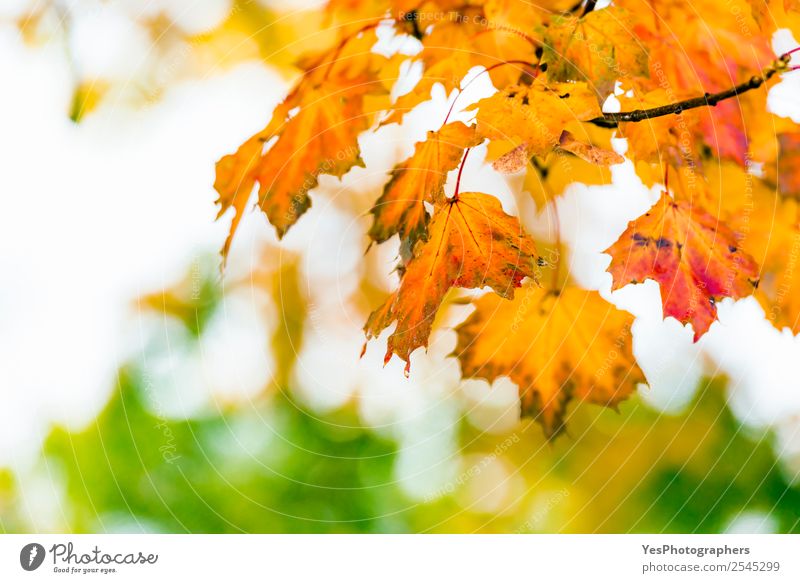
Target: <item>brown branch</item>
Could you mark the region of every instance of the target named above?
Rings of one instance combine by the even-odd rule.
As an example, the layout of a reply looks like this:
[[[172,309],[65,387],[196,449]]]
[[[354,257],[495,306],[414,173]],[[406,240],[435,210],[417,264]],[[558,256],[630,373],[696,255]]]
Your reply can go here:
[[[596,6],[597,2],[597,0],[588,0],[586,3],[585,9],[584,10],[582,16],[585,16],[594,10]]]
[[[606,113],[602,116],[589,120],[589,123],[606,128],[617,128],[619,123],[628,122],[637,122],[673,114],[679,114],[684,111],[706,106],[715,106],[722,101],[760,87],[775,74],[787,70],[791,55],[787,53],[778,58],[770,67],[764,70],[761,76],[754,76],[747,81],[721,92],[692,98],[670,104],[647,109],[640,109],[626,112]]]

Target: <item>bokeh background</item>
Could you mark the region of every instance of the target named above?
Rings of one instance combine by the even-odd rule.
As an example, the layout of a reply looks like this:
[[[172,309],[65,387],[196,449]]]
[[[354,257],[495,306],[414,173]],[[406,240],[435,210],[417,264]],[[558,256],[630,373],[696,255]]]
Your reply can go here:
[[[218,251],[226,235],[228,216],[215,223],[214,162],[263,126],[297,74],[291,63],[323,40],[320,2],[281,0],[5,0],[0,5],[0,245],[0,530],[11,532],[800,532],[800,342],[788,330],[776,330],[753,299],[720,304],[720,321],[698,344],[675,320],[662,321],[658,288],[650,282],[611,293],[604,249],[659,196],[637,179],[629,162],[613,168],[613,185],[589,186],[562,178],[563,196],[538,211],[521,180],[497,178],[476,150],[463,177],[470,189],[494,193],[542,240],[560,232],[576,280],[634,314],[633,348],[649,381],[616,412],[589,405],[571,406],[567,434],[550,443],[531,420],[519,420],[516,388],[509,382],[460,381],[452,328],[470,309],[454,301],[438,323],[429,352],[415,354],[407,380],[398,361],[382,367],[384,337],[373,342],[360,360],[365,317],[393,286],[397,245],[390,243],[366,252],[367,212],[391,169],[444,116],[449,100],[441,89],[401,127],[392,124],[362,138],[366,169],[356,168],[341,181],[326,177],[314,194],[314,205],[280,244],[258,212],[245,217],[223,278]],[[777,84],[770,97],[771,111],[800,120],[800,73]],[[380,43],[410,56],[397,90],[414,78],[414,40],[385,37]],[[473,82],[458,109],[493,91],[485,75]],[[777,54],[798,44],[785,30],[773,39]]]

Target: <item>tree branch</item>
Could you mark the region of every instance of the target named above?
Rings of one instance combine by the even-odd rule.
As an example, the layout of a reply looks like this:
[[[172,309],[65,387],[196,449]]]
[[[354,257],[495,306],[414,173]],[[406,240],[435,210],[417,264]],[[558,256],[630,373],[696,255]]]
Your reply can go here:
[[[764,70],[761,76],[754,76],[747,81],[721,92],[713,94],[706,93],[705,95],[670,104],[649,109],[640,109],[626,112],[610,113],[605,113],[600,117],[589,120],[589,123],[606,128],[617,128],[619,123],[628,122],[637,122],[673,114],[679,114],[684,111],[706,106],[715,106],[722,101],[760,87],[768,80],[777,73],[787,71],[791,55],[787,53],[780,57],[768,68]]]
[[[594,10],[596,6],[597,2],[597,0],[587,0],[582,16],[585,16]]]

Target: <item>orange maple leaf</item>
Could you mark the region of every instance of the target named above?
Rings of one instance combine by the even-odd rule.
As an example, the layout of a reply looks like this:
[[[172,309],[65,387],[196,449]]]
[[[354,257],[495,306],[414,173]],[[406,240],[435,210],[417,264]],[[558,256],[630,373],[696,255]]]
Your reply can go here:
[[[224,157],[218,162],[215,186],[220,196],[221,213],[234,206],[236,213],[222,254],[227,253],[254,184],[259,183],[259,206],[267,216],[280,238],[310,206],[309,191],[318,185],[318,176],[326,173],[340,178],[354,166],[363,166],[357,139],[360,133],[369,127],[372,113],[364,110],[364,96],[384,92],[383,86],[367,77],[343,80],[324,80],[311,87],[300,86],[301,91],[296,90],[277,108],[269,125],[242,145],[236,153]],[[266,143],[273,140],[274,144],[262,153]]]
[[[475,301],[476,310],[457,328],[458,343],[454,353],[460,359],[463,376],[483,378],[491,382],[501,376],[507,376],[518,385],[522,402],[522,414],[535,416],[549,436],[561,430],[566,404],[573,398],[611,407],[629,395],[643,376],[632,355],[630,336],[632,316],[615,308],[594,292],[571,287],[555,292],[527,285],[511,302],[490,294]]]
[[[744,76],[763,69],[774,59],[768,35],[756,34],[759,29],[747,0],[729,0],[725,10],[719,10],[719,5],[713,0],[695,0],[689,7],[669,0],[617,0],[616,6],[638,16],[633,30],[643,46],[649,47],[650,88],[669,88],[680,96],[687,93],[691,95],[723,90]]]
[[[416,144],[414,154],[393,169],[390,180],[385,186],[382,194],[371,211],[374,221],[368,235],[379,244],[399,232],[401,238],[413,241],[420,237],[426,238],[428,215],[423,202],[440,203],[444,196],[444,187],[448,172],[456,168],[461,160],[465,149],[476,145],[481,141],[476,135],[474,126],[470,127],[460,122],[453,122],[444,126],[438,131],[429,131],[425,141]]]
[[[389,338],[385,362],[395,353],[408,363],[411,352],[427,344],[434,318],[447,292],[451,287],[474,288],[490,287],[503,298],[512,298],[522,279],[535,276],[536,251],[534,242],[525,234],[517,219],[505,213],[497,199],[487,194],[471,192],[460,194],[439,204],[435,211],[429,227],[430,240],[417,242],[412,257],[405,266],[399,289],[379,308],[370,315],[364,330],[368,339],[378,335],[396,320],[396,329]]]
[[[229,253],[233,238],[237,230],[255,184],[258,165],[261,158],[264,142],[260,134],[252,137],[239,147],[235,154],[227,155],[217,162],[214,188],[219,195],[216,202],[220,207],[217,218],[221,218],[230,208],[235,209],[228,235],[222,248],[221,253],[224,263]]]
[[[613,279],[612,289],[618,289],[630,283],[639,283],[647,279],[654,279],[660,285],[664,317],[672,316],[684,324],[692,323],[695,342],[708,331],[717,314],[715,303],[725,297],[740,298],[751,294],[758,283],[758,267],[751,256],[739,248],[734,232],[719,220],[702,209],[682,201],[675,201],[665,191],[660,199],[646,214],[631,222],[618,241],[605,251],[612,259],[609,269]]]

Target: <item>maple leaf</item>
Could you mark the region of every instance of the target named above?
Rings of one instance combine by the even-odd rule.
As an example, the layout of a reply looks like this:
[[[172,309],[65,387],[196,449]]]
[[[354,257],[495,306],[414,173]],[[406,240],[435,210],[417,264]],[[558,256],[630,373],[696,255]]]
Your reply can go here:
[[[304,73],[295,89],[295,94],[302,84],[308,84],[313,87],[331,80],[337,81],[343,85],[363,82],[368,78],[372,83],[380,81],[388,92],[395,81],[401,60],[372,50],[379,41],[376,28],[379,18],[366,24],[362,21],[354,23],[360,28],[349,36],[340,37],[334,46],[304,53],[294,64]]]
[[[718,158],[734,160],[743,166],[745,165],[748,151],[748,139],[746,127],[740,102],[731,100],[720,103],[714,107],[700,113],[700,130],[703,140],[708,146],[713,154]],[[748,96],[742,96],[745,100]]]
[[[612,289],[618,289],[630,283],[639,283],[647,279],[656,280],[661,290],[664,317],[672,316],[684,324],[692,323],[695,342],[708,331],[717,314],[715,303],[725,297],[740,298],[751,294],[758,282],[758,268],[752,257],[739,248],[734,232],[719,220],[702,209],[683,201],[675,201],[666,193],[662,193],[660,200],[644,215],[631,222],[618,241],[605,251],[612,259],[609,269],[613,279]]]
[[[613,151],[580,141],[573,136],[569,131],[563,131],[559,140],[559,148],[576,156],[592,164],[600,166],[608,166],[623,163],[625,158]]]
[[[416,144],[414,155],[394,168],[381,196],[371,211],[375,219],[368,235],[379,244],[397,233],[404,239],[410,239],[413,243],[417,238],[426,236],[428,215],[423,202],[440,203],[444,197],[444,187],[448,172],[456,168],[461,160],[465,149],[477,145],[480,140],[476,135],[474,126],[470,127],[460,122],[453,122],[444,126],[438,131],[429,131],[425,141]]]
[[[354,166],[363,166],[357,139],[359,134],[370,126],[371,114],[364,110],[364,95],[383,92],[382,88],[368,78],[343,81],[329,80],[293,93],[277,108],[267,128],[243,144],[235,154],[225,156],[218,162],[215,186],[220,196],[221,213],[233,206],[236,211],[223,253],[227,253],[254,184],[259,183],[259,206],[281,237],[311,205],[308,192],[318,185],[318,175],[325,174],[341,177]],[[276,138],[275,143],[262,155],[261,150],[265,143]]]
[[[767,91],[755,91],[737,96],[736,100],[721,101],[713,107],[693,109],[675,114],[648,119],[642,122],[620,124],[620,133],[628,139],[630,156],[638,160],[660,161],[664,159],[673,167],[697,164],[702,157],[712,155],[723,160],[733,160],[744,167],[752,142],[763,142],[765,138],[774,141],[774,129],[758,121],[753,112],[763,110]],[[650,109],[672,104],[677,98],[665,89],[657,89],[643,94],[635,90],[631,96],[624,95],[619,97],[622,108],[627,111],[639,109]]]
[[[353,165],[363,166],[357,141],[358,135],[370,125],[370,119],[380,104],[375,102],[369,109],[364,103],[367,96],[388,94],[387,81],[382,71],[388,60],[370,50],[378,40],[375,30],[366,30],[351,38],[342,39],[335,48],[305,56],[297,62],[304,74],[284,101],[276,107],[266,128],[251,137],[234,154],[226,155],[217,162],[214,188],[218,191],[219,218],[230,208],[234,208],[234,216],[222,252],[224,263],[255,184],[259,183],[259,205],[275,228],[280,239],[311,204],[307,193],[317,185],[319,174],[330,174],[341,178]]]
[[[559,147],[544,157],[535,157],[530,160],[530,171],[525,174],[523,182],[523,190],[527,192],[540,209],[565,191],[569,185],[578,182],[587,185],[610,184],[611,180],[610,166],[621,162],[625,159],[611,150],[610,135],[605,130],[589,124],[575,122],[566,126],[559,139]],[[574,132],[582,138],[576,139]]]
[[[760,280],[755,296],[765,310],[767,318],[778,327],[788,326],[794,333],[800,333],[800,201],[791,197],[786,198],[776,197],[776,185],[760,179],[739,166],[727,164],[720,168],[707,171],[711,192],[719,198],[711,203],[721,209],[721,216],[762,268]]]
[[[484,18],[481,22],[482,29],[473,35],[470,45],[473,49],[472,64],[486,67],[490,78],[496,88],[501,89],[510,84],[517,83],[522,73],[526,71],[525,64],[532,66],[538,61],[536,50],[539,44],[530,34],[549,17],[549,12],[543,4],[532,4],[527,0],[487,0],[483,7]],[[509,66],[499,66],[500,63],[509,63]]]
[[[429,227],[429,240],[417,242],[412,256],[405,266],[399,289],[371,314],[365,326],[367,339],[377,336],[396,320],[397,326],[389,338],[385,359],[387,363],[394,353],[407,362],[413,350],[427,345],[434,317],[450,287],[475,288],[490,287],[503,298],[512,298],[523,278],[535,276],[536,249],[533,242],[523,231],[517,219],[505,213],[497,199],[487,194],[467,192],[438,204]]]
[[[487,16],[477,6],[462,6],[457,10],[446,13],[420,11],[419,18],[422,23],[433,22],[432,30],[422,39],[423,47],[418,59],[423,65],[423,76],[412,90],[398,97],[393,107],[393,112],[383,123],[399,123],[407,112],[431,98],[431,90],[437,84],[441,84],[447,93],[460,87],[463,79],[472,68],[479,66],[486,68],[493,83],[499,88],[516,81],[525,73],[532,71],[536,58],[536,45],[526,33],[526,22],[535,13],[530,6],[521,21],[512,26],[508,24],[505,16],[500,19],[497,7]]]
[[[757,228],[769,243],[764,260],[765,275],[762,279],[763,285],[759,284],[756,297],[765,309],[766,317],[778,327],[786,326],[795,334],[800,333],[800,263],[798,259],[800,255],[800,214],[795,204],[783,203],[777,214]],[[765,226],[771,227],[765,232]]]
[[[630,154],[634,159],[656,162],[663,159],[671,166],[676,168],[684,164],[686,160],[696,160],[699,155],[695,140],[686,138],[695,136],[699,121],[697,112],[693,110],[674,115],[652,118],[640,123],[622,123],[619,128],[620,134],[627,139]],[[665,89],[657,89],[643,94],[634,90],[631,96],[623,95],[618,98],[623,110],[646,110],[668,104],[674,101]]]
[[[423,67],[423,76],[411,90],[397,98],[392,108],[392,113],[383,123],[400,123],[404,115],[420,104],[431,99],[431,89],[440,82],[448,93],[459,86],[461,81],[471,67],[470,51],[462,47],[468,46],[469,38],[479,30],[474,24],[474,16],[479,12],[473,11],[469,13],[449,13],[447,19],[438,18],[433,14],[421,13],[418,17],[422,23],[429,20],[434,24],[431,30],[422,40],[422,49],[418,57]],[[459,46],[457,50],[452,49]]]
[[[765,175],[777,185],[781,196],[800,199],[800,173],[798,169],[800,165],[800,133],[785,133],[778,136],[779,151],[775,161],[765,166]]]
[[[345,28],[343,34],[350,32],[350,28],[355,27],[356,31],[360,27],[364,27],[364,16],[377,20],[388,15],[393,3],[389,0],[328,0],[325,6],[325,13],[328,19],[332,21],[341,21]]]
[[[235,154],[225,156],[217,163],[214,187],[220,196],[215,203],[221,206],[216,219],[221,218],[230,208],[234,208],[234,214],[229,231],[221,251],[224,262],[228,255],[231,245],[256,182],[256,175],[264,144],[264,140],[260,134],[252,137],[239,147]]]
[[[586,161],[581,158],[565,156],[555,151],[541,162],[535,159],[535,170],[527,173],[524,178],[523,189],[530,195],[539,210],[544,208],[547,203],[553,200],[566,190],[568,186],[576,182],[588,185],[598,185],[611,183],[611,174],[608,167],[596,165]]]
[[[587,81],[600,97],[604,98],[611,93],[617,80],[624,79],[630,81],[648,76],[648,52],[633,32],[636,23],[633,12],[617,6],[613,6],[600,10],[594,11],[582,17],[556,17],[545,32],[543,62],[548,64],[548,76],[554,81]]]
[[[497,93],[474,104],[470,109],[477,109],[478,134],[491,140],[510,141],[523,150],[528,158],[534,154],[542,156],[559,147],[563,128],[568,122],[592,119],[602,114],[595,95],[585,83],[549,83],[545,77],[538,77],[531,86],[512,85]]]
[[[719,92],[756,77],[774,60],[768,35],[760,34],[746,0],[731,0],[724,10],[717,10],[712,0],[700,0],[688,9],[666,0],[618,0],[617,6],[638,14],[632,31],[643,46],[649,47],[649,78],[623,79],[623,88],[633,90],[633,99],[624,95],[619,98],[624,111],[648,109]],[[762,89],[710,107],[647,120],[640,124],[623,124],[620,129],[629,140],[631,158],[657,161],[666,153],[668,163],[674,167],[698,164],[701,156],[709,154],[745,165],[750,144],[762,140],[760,134],[770,131],[767,125],[750,118],[751,112],[764,112],[766,91]],[[713,12],[715,18],[706,17]]]
[[[564,130],[559,139],[559,143],[555,150],[559,153],[570,153],[593,165],[600,166],[608,166],[624,162],[624,158],[614,151],[578,140],[571,132]],[[523,143],[499,157],[492,163],[492,167],[499,172],[505,174],[518,172],[527,166],[530,158],[528,143]]]
[[[786,28],[793,32],[796,36],[798,31],[800,31],[800,2],[797,0],[747,0],[747,3],[750,7],[753,18],[760,28],[761,32],[765,35],[771,36],[777,29]]]
[[[501,376],[507,376],[519,386],[523,415],[534,415],[551,437],[562,428],[566,406],[571,398],[612,407],[631,393],[643,376],[633,358],[630,343],[630,328],[633,318],[603,300],[597,292],[568,287],[556,292],[527,285],[511,302],[489,294],[475,301],[475,311],[457,328],[458,342],[454,354],[459,358],[463,376],[483,378],[490,382]]]
[[[343,37],[362,31],[365,27],[376,23],[384,19],[390,18],[407,23],[415,19],[417,10],[432,9],[446,10],[455,7],[455,2],[451,0],[426,1],[414,0],[328,0],[325,7],[325,14],[329,22],[339,35]]]
[[[363,100],[367,93],[382,90],[366,79],[342,85],[336,81],[322,83],[314,88],[305,90],[296,115],[288,119],[280,136],[262,159],[258,180],[261,186],[259,193],[259,206],[265,212],[281,238],[288,229],[311,204],[307,193],[316,186],[320,174],[332,175],[340,178],[354,166],[363,166],[357,141],[358,135],[370,126],[370,114],[364,111]]]
[[[711,93],[723,90],[744,76],[763,69],[774,59],[769,36],[755,34],[759,30],[746,0],[730,0],[722,11],[714,0],[696,0],[688,7],[666,0],[617,0],[616,5],[630,13],[637,14],[636,23],[632,30],[643,45],[649,47],[650,61],[650,88],[668,88],[677,95]]]

